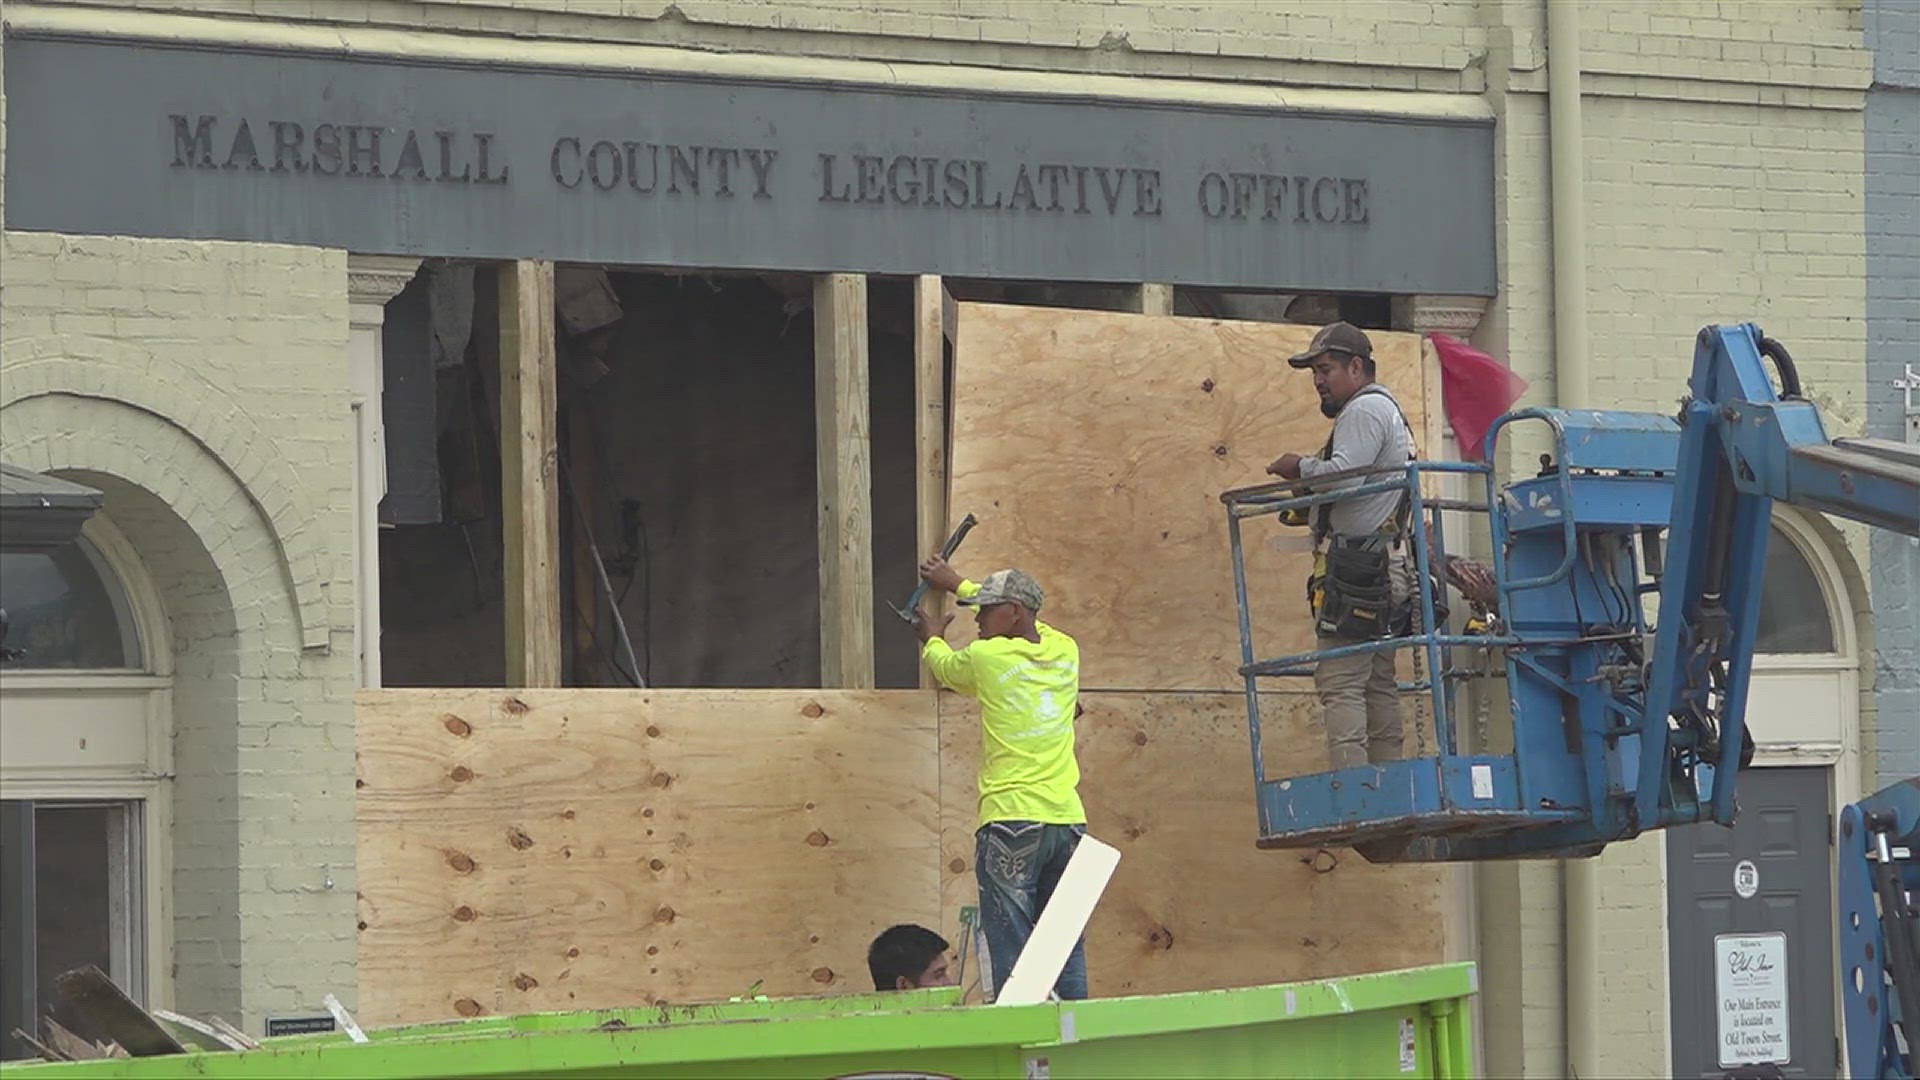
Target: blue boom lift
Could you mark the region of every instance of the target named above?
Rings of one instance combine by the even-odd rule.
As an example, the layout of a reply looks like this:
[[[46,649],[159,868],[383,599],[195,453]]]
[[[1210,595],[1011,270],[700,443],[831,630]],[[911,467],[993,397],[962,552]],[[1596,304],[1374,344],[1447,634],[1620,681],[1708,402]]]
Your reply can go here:
[[[1851,1075],[1860,1080],[1914,1080],[1913,1040],[1920,1037],[1920,899],[1920,863],[1913,854],[1920,845],[1920,777],[1908,778],[1843,809],[1838,826],[1840,955],[1846,1045]]]
[[[1920,536],[1920,447],[1879,439],[1829,439],[1786,350],[1751,324],[1706,327],[1698,334],[1689,391],[1677,417],[1635,412],[1529,409],[1501,416],[1486,436],[1488,463],[1505,428],[1524,421],[1545,424],[1553,447],[1538,475],[1499,484],[1491,464],[1420,461],[1389,470],[1358,470],[1312,481],[1276,483],[1226,492],[1261,848],[1350,846],[1373,862],[1589,857],[1613,842],[1665,827],[1736,819],[1736,778],[1753,753],[1744,719],[1774,500]],[[1416,622],[1385,639],[1271,659],[1257,659],[1242,535],[1254,518],[1287,515],[1296,522],[1326,502],[1389,489],[1402,491],[1410,505],[1416,582],[1430,582],[1446,557],[1443,510],[1488,514],[1499,605],[1482,633],[1452,633],[1436,619],[1433,588],[1417,589]],[[1913,846],[1920,837],[1920,782],[1906,782],[1850,807],[1841,822],[1843,946],[1849,1048],[1856,1076],[1912,1076],[1904,1032],[1920,1033]],[[1412,650],[1417,678],[1402,688],[1430,696],[1436,754],[1302,776],[1267,778],[1261,749],[1260,684],[1269,678],[1307,676],[1324,657],[1386,649]],[[1462,749],[1454,705],[1457,684],[1480,673],[1471,659],[1502,658],[1512,721],[1512,753]],[[1484,498],[1454,501],[1428,497],[1421,481],[1445,472],[1481,476]],[[1657,592],[1657,615],[1649,622],[1643,599]]]
[[[1751,324],[1705,327],[1697,338],[1690,392],[1677,418],[1638,412],[1528,409],[1501,416],[1486,436],[1490,462],[1503,429],[1522,420],[1543,422],[1553,447],[1539,475],[1499,485],[1490,464],[1428,461],[1319,478],[1312,493],[1291,481],[1224,493],[1232,544],[1261,848],[1349,845],[1375,862],[1582,857],[1650,830],[1711,820],[1729,826],[1735,816],[1735,776],[1752,751],[1744,720],[1773,501],[1777,500],[1920,536],[1920,448],[1883,439],[1829,439],[1786,350]],[[1441,510],[1468,510],[1489,515],[1500,610],[1490,633],[1451,633],[1436,622],[1433,589],[1417,589],[1419,623],[1395,637],[1273,659],[1256,660],[1242,536],[1247,521],[1386,489],[1402,491],[1410,504],[1417,581],[1427,582],[1446,554]],[[1424,675],[1406,688],[1430,695],[1438,754],[1289,778],[1267,779],[1262,761],[1259,686],[1265,678],[1309,675],[1325,657],[1386,649],[1413,649]],[[1457,683],[1476,673],[1454,659],[1493,650],[1503,655],[1512,718],[1513,753],[1461,752],[1453,705]],[[1426,497],[1421,480],[1446,472],[1480,474],[1485,499],[1450,502]],[[1656,591],[1658,616],[1650,626],[1641,599]]]

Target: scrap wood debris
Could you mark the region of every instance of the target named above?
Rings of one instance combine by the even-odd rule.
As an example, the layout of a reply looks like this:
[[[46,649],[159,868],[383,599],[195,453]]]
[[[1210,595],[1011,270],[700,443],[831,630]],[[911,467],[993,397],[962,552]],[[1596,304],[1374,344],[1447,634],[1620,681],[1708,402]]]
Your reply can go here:
[[[199,1019],[164,1009],[144,1010],[97,968],[91,965],[62,974],[55,979],[56,990],[79,1018],[104,1038],[94,1041],[78,1035],[52,1017],[43,1017],[40,1037],[15,1027],[12,1034],[46,1061],[78,1061],[180,1054],[196,1051],[228,1052],[260,1049],[260,1043],[217,1015]],[[337,1007],[337,1001],[328,994],[329,1006]]]

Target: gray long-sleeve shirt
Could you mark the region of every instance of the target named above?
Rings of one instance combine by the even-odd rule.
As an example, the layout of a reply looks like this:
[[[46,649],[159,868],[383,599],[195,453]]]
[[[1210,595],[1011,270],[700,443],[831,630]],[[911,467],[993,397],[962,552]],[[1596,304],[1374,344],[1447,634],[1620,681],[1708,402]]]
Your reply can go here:
[[[1330,460],[1313,455],[1300,460],[1301,478],[1306,479],[1363,466],[1401,466],[1414,457],[1410,432],[1390,391],[1377,383],[1350,398],[1335,418]],[[1402,494],[1392,489],[1332,503],[1329,526],[1334,534],[1361,535],[1377,531],[1391,518]],[[1362,478],[1350,478],[1313,489],[1317,491],[1337,490],[1360,485]],[[1391,474],[1379,474],[1364,479],[1364,483],[1391,478]]]

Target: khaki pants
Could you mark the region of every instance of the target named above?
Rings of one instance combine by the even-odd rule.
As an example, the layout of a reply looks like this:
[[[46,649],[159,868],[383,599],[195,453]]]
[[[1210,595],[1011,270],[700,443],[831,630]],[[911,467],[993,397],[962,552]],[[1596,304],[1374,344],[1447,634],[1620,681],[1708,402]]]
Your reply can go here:
[[[1383,650],[1320,661],[1315,670],[1315,686],[1320,698],[1329,747],[1330,769],[1334,770],[1400,759],[1403,755],[1403,726],[1397,686],[1397,650]],[[1402,549],[1389,557],[1389,577],[1392,597],[1396,605],[1404,604],[1410,594],[1413,573],[1409,555]],[[1317,648],[1326,650],[1356,643],[1345,639],[1322,635],[1317,638]]]

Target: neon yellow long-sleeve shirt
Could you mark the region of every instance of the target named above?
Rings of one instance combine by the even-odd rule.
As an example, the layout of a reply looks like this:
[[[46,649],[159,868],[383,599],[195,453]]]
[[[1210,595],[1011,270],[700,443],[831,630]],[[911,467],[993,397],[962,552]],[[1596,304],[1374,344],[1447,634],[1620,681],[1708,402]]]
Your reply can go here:
[[[1022,638],[981,639],[956,651],[937,635],[926,642],[921,655],[936,678],[949,689],[976,698],[981,705],[982,757],[978,778],[980,826],[995,821],[1023,820],[1054,824],[1085,824],[1085,812],[1077,791],[1079,772],[1074,751],[1074,724],[1079,682],[1079,649],[1073,637],[1037,620],[1038,643]],[[978,593],[980,585],[964,580],[956,592],[964,600]]]

